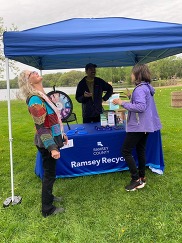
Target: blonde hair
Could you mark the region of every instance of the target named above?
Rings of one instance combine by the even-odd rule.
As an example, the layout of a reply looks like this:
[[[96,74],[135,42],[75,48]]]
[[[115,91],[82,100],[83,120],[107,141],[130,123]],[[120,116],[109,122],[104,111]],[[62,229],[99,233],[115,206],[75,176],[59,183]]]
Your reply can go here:
[[[29,97],[33,95],[37,95],[38,94],[37,90],[34,89],[28,80],[28,77],[27,72],[30,72],[27,70],[23,70],[20,74],[18,78],[18,81],[19,91],[17,95],[17,98],[21,99],[25,99],[25,100]]]

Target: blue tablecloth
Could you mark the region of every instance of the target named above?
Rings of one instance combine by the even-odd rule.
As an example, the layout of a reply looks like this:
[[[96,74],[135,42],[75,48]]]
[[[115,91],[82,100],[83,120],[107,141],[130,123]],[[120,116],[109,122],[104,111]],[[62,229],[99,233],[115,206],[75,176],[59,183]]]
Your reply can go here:
[[[115,130],[113,127],[111,131],[110,129],[102,130],[96,130],[95,126],[100,127],[100,123],[94,123],[90,124],[72,124],[70,132],[65,125],[65,132],[68,132],[69,145],[62,149],[61,150],[61,158],[57,161],[56,174],[57,178],[72,177],[90,175],[104,173],[114,172],[119,171],[128,170],[127,164],[121,154],[121,147],[126,133],[124,129]],[[148,166],[155,171],[164,171],[164,162],[163,157],[161,135],[160,131],[156,131],[158,132],[150,133],[147,141],[146,152],[146,156],[147,160],[146,166]],[[42,178],[43,176],[42,160],[40,152],[37,153],[35,171],[36,175]],[[137,161],[136,153],[134,150],[133,155]]]

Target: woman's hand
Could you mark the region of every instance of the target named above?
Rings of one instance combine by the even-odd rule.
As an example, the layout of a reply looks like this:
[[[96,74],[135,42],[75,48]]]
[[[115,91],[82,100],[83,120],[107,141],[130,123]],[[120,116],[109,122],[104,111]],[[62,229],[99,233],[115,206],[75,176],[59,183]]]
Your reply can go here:
[[[59,152],[56,150],[52,150],[51,152],[51,156],[55,159],[59,159],[60,157],[60,152]]]
[[[129,89],[127,88],[126,87],[126,92],[122,92],[130,99],[131,95],[131,93]]]
[[[64,144],[67,145],[68,143],[68,138],[66,134],[64,132],[63,136],[64,140]]]
[[[114,99],[113,99],[112,103],[115,105],[121,105],[122,104],[122,100],[118,98]]]

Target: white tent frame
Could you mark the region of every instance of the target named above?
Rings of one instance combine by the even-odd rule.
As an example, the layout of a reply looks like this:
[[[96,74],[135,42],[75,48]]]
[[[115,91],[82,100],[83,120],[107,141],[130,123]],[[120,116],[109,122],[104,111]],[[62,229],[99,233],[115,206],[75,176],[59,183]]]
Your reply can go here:
[[[6,70],[7,89],[7,94],[8,112],[8,118],[9,136],[9,140],[10,158],[10,162],[11,180],[11,192],[12,196],[7,198],[4,202],[3,205],[5,207],[9,206],[12,202],[12,205],[15,205],[21,203],[22,199],[20,196],[15,196],[14,193],[14,184],[13,167],[13,149],[12,142],[13,144],[12,129],[11,111],[10,88],[10,84],[9,73],[9,59],[7,58],[5,58]]]

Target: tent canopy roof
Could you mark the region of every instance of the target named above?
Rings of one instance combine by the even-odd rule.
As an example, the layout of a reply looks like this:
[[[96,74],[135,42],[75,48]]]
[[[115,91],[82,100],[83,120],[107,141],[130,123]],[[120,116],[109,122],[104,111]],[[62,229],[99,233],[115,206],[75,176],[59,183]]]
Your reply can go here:
[[[71,19],[26,30],[22,31],[12,31],[4,32],[3,40],[4,42],[4,53],[6,57],[34,67],[41,70],[63,69],[78,68],[83,68],[88,62],[96,63],[98,67],[107,67],[132,66],[138,63],[146,63],[173,55],[178,54],[182,52],[182,25],[178,24],[143,20],[131,19],[119,17],[110,17],[108,18],[79,18]]]

